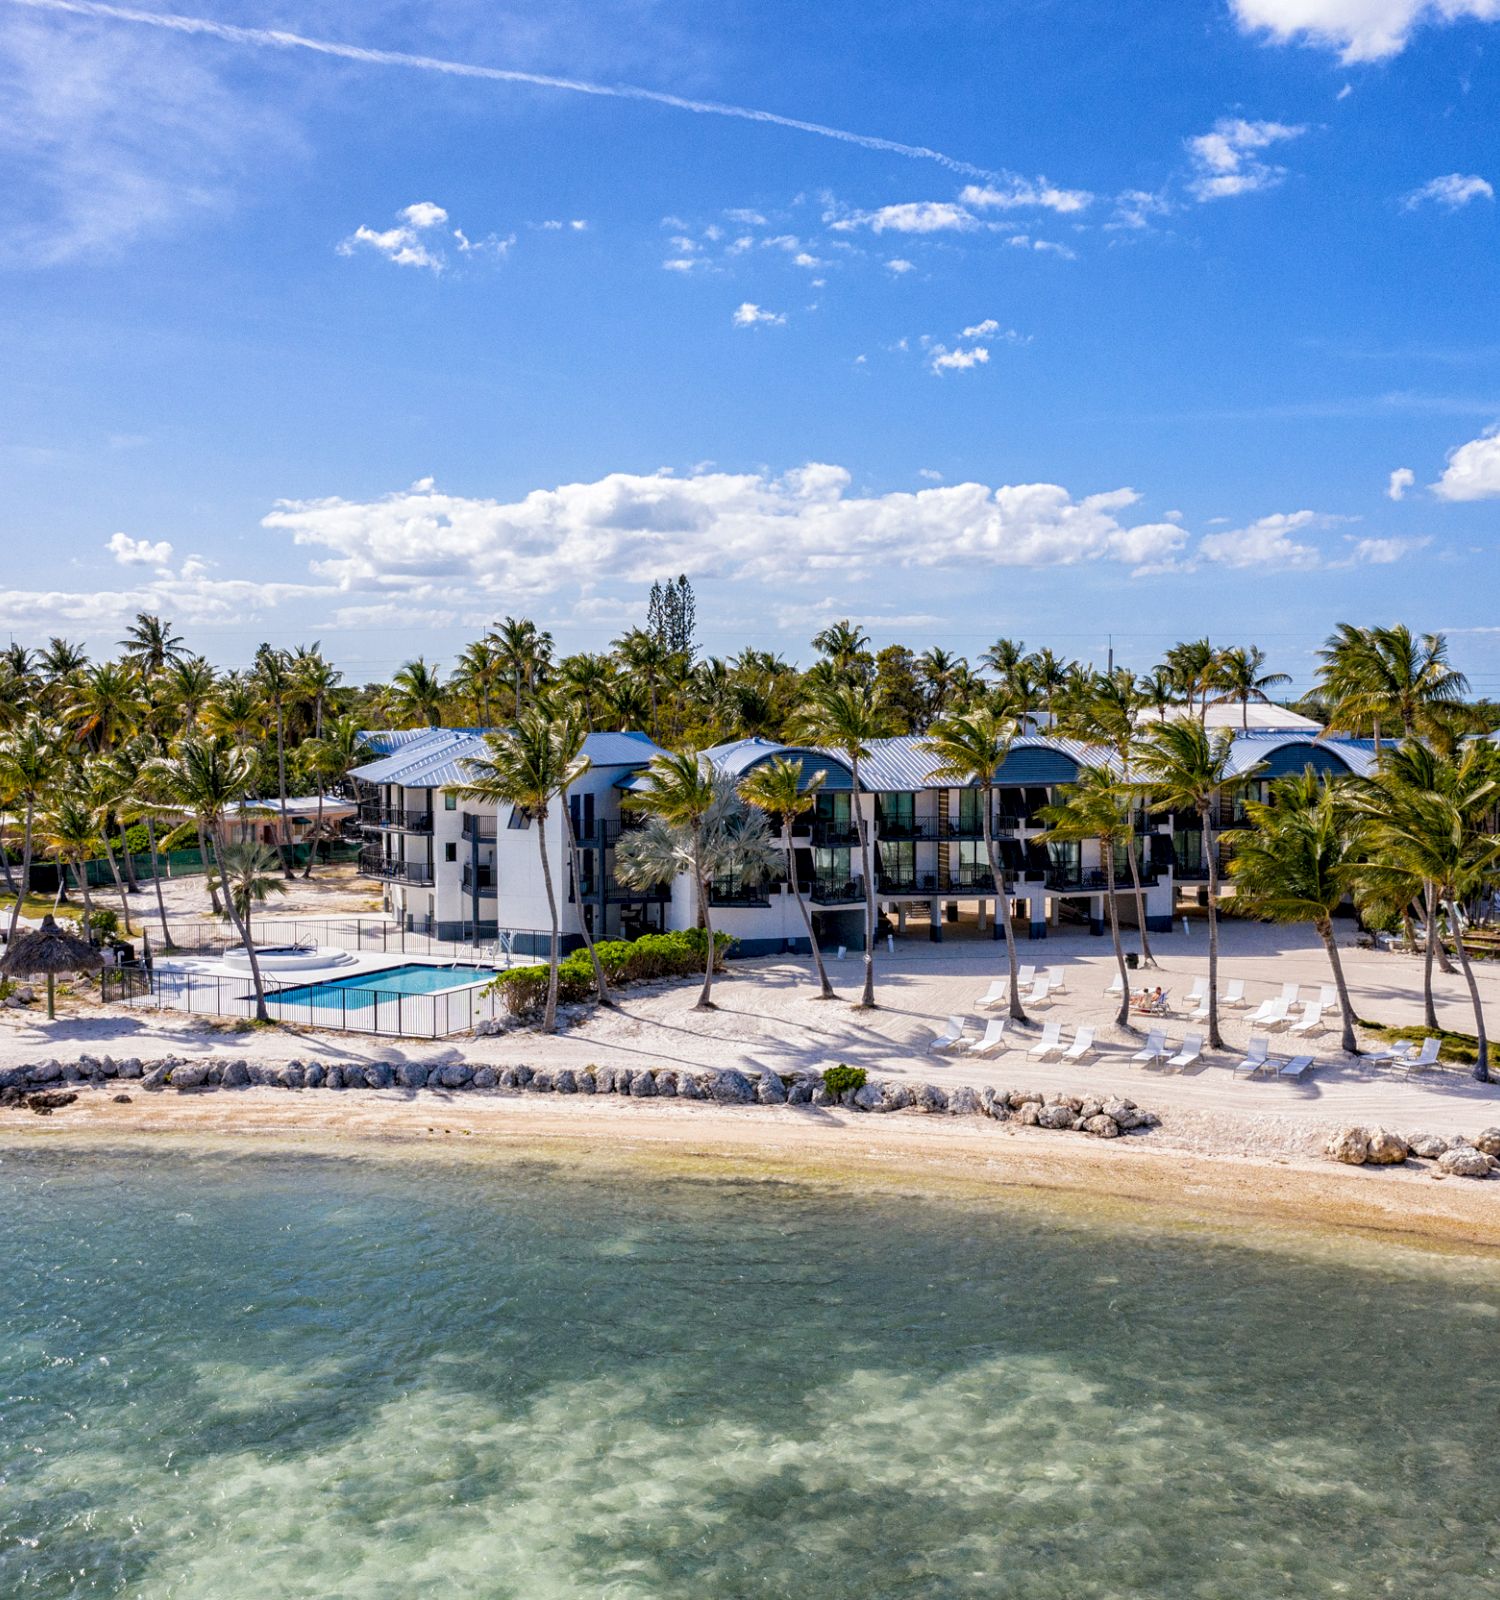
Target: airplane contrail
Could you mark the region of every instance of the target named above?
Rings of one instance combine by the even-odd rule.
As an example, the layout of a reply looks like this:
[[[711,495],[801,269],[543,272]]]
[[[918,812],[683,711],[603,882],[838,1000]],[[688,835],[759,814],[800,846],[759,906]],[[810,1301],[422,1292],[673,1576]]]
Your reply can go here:
[[[601,84],[584,80],[454,61],[418,54],[365,47],[318,39],[279,29],[250,28],[197,17],[149,11],[91,0],[8,0],[12,4],[38,11],[70,14],[213,38],[237,45],[308,52],[371,65],[395,67],[483,80],[521,84],[587,95],[651,103],[702,115],[720,116],[776,126],[869,149],[933,162],[962,175],[1004,180],[1007,175],[950,156],[938,150],[727,103],[697,100],[637,86]]]

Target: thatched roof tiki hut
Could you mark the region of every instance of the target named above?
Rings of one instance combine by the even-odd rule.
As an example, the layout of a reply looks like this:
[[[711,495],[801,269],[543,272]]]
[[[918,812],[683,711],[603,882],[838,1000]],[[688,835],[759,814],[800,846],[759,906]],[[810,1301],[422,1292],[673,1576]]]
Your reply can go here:
[[[0,974],[16,977],[46,976],[48,1019],[55,1019],[55,979],[58,974],[90,973],[99,971],[104,964],[100,953],[85,940],[58,926],[50,912],[45,916],[40,928],[19,932],[0,959]]]

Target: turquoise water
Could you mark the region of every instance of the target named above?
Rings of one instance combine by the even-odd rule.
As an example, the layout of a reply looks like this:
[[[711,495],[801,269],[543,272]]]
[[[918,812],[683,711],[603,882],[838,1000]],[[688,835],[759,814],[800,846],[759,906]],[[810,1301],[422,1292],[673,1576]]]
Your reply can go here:
[[[474,967],[442,967],[418,964],[409,964],[316,983],[292,986],[278,991],[273,999],[281,1003],[290,1002],[328,1008],[354,1010],[364,1008],[405,995],[430,995],[487,981],[495,975],[493,969]]]
[[[1494,1265],[1327,1249],[1274,1256],[1201,1235],[1059,1220],[1031,1211],[743,1182],[585,1175],[547,1164],[367,1163],[311,1155],[141,1154],[0,1151],[0,1594],[8,1600],[125,1595],[134,1600],[389,1600],[412,1596],[651,1600],[1181,1597],[1185,1600],[1500,1594],[1495,1468],[1500,1285]]]

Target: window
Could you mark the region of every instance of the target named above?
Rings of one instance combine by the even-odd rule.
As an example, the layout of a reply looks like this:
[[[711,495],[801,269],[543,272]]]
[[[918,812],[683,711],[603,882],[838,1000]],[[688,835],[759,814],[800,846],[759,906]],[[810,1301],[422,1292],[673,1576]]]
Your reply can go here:
[[[910,792],[881,793],[877,797],[877,812],[881,828],[894,835],[911,833],[914,826],[914,810],[915,794]]]
[[[815,816],[818,823],[834,828],[848,828],[852,825],[851,796],[850,792],[838,792],[828,793],[820,791],[815,798]]]
[[[882,884],[892,889],[903,887],[916,887],[915,845],[909,841],[882,841],[878,846]]]
[[[444,791],[444,809],[451,812],[456,810],[458,798],[457,794],[451,791]]]
[[[513,830],[520,830],[529,829],[531,822],[531,816],[529,812],[520,806],[511,808],[507,823],[507,828]]]
[[[446,842],[444,845],[445,854],[444,859],[448,862],[456,862],[457,858],[457,846],[456,842]]]
[[[962,832],[977,833],[982,831],[983,817],[983,794],[979,789],[967,788],[958,791],[957,825]]]

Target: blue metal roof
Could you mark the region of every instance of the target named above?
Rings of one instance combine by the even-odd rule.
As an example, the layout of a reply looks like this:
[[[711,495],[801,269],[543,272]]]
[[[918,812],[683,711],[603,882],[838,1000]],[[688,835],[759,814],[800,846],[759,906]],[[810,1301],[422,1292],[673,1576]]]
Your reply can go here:
[[[593,732],[585,737],[583,750],[594,767],[640,766],[649,763],[655,756],[666,753],[646,733],[637,731]]]
[[[1373,741],[1349,739],[1320,739],[1310,734],[1289,734],[1267,731],[1236,735],[1234,740],[1229,771],[1238,777],[1258,766],[1264,769],[1256,774],[1257,778],[1271,778],[1300,772],[1309,765],[1322,772],[1345,772],[1362,777],[1370,775],[1376,768]]]
[[[802,787],[806,788],[821,772],[825,791],[846,791],[852,788],[852,777],[847,764],[841,757],[814,747],[784,744],[758,736],[718,745],[703,752],[721,772],[737,779],[763,763],[779,756],[803,763]]]

